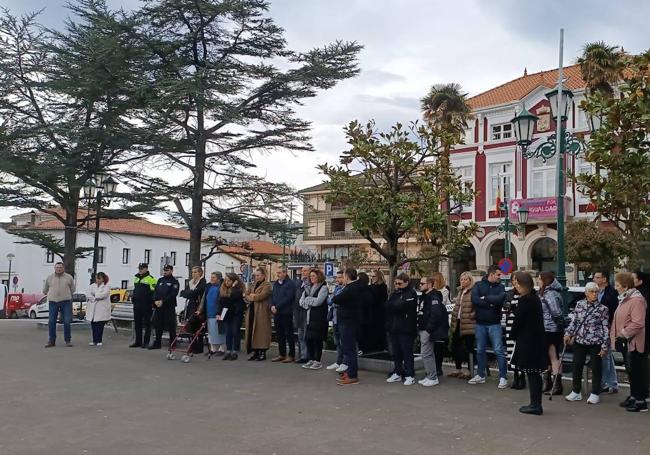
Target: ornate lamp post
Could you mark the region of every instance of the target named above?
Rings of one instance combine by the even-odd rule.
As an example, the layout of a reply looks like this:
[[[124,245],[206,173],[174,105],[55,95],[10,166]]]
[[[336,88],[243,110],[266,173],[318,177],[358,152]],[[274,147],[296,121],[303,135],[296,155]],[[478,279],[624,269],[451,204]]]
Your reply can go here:
[[[506,198],[500,205],[501,210],[505,211],[504,221],[497,227],[497,232],[500,234],[505,234],[504,257],[510,258],[511,252],[510,235],[520,232],[525,232],[525,227],[528,221],[528,216],[529,212],[527,208],[523,207],[519,208],[517,212],[518,217],[517,224],[510,222],[510,209],[509,202]]]
[[[15,257],[16,256],[12,253],[8,253],[6,256],[9,262],[8,275],[7,284],[7,288],[11,293],[11,278],[12,266],[12,262]]]
[[[89,201],[89,206],[91,200],[95,199],[95,226],[94,239],[93,256],[92,271],[90,280],[91,284],[95,281],[97,270],[99,250],[99,233],[101,213],[101,208],[103,204],[108,206],[112,197],[115,192],[118,182],[111,177],[104,174],[97,174],[94,179],[90,179],[87,186],[83,188],[86,197]]]

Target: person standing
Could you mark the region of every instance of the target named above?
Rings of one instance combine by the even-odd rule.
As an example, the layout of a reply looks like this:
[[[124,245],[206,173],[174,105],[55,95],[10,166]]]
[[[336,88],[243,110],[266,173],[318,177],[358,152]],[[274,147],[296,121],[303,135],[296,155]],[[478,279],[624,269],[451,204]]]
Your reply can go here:
[[[223,275],[219,272],[213,272],[210,277],[210,281],[206,286],[200,306],[200,312],[205,314],[207,325],[209,349],[207,354],[212,355],[223,355],[225,351],[225,328],[217,318],[219,312],[219,296]]]
[[[279,352],[278,356],[272,359],[272,362],[293,363],[295,359],[295,347],[293,321],[293,305],[296,291],[295,284],[292,280],[288,279],[287,268],[281,268],[277,273],[277,279],[273,285],[271,301],[271,312],[273,315]],[[288,357],[287,354],[287,344],[288,346]]]
[[[336,361],[325,368],[328,370],[334,370],[339,373],[345,372],[348,368],[347,364],[344,362],[343,353],[343,348],[341,342],[337,311],[337,307],[333,302],[334,297],[338,295],[344,288],[344,274],[343,270],[338,270],[335,278],[336,282],[332,295],[329,300],[328,305],[328,320],[332,322],[333,327],[334,339],[336,346]]]
[[[151,335],[151,322],[153,307],[153,297],[156,285],[156,279],[150,275],[147,263],[140,263],[138,267],[138,272],[134,278],[134,288],[132,298],[134,318],[134,341],[128,346],[131,348],[140,347],[144,348],[148,347]],[[144,339],[143,336],[143,328],[144,330]]]
[[[648,355],[645,351],[646,339],[646,328],[645,324],[647,307],[647,302],[640,292],[635,287],[633,274],[625,272],[615,274],[615,287],[621,298],[615,314],[611,328],[610,337],[613,341],[611,347],[622,353],[626,359],[626,367],[630,380],[630,396],[622,403],[628,412],[648,412],[646,400],[648,396]]]
[[[439,309],[442,308],[441,297],[440,293],[434,289],[434,277],[423,277],[420,281],[420,286],[421,294],[418,298],[418,303],[417,322],[420,340],[421,350],[421,355],[426,375],[422,380],[418,381],[419,384],[426,387],[437,386],[439,382],[437,371],[437,359],[434,347],[436,338],[447,337],[448,325],[443,336],[442,334],[443,326]],[[444,310],[444,319],[447,320],[447,314]]]
[[[110,290],[108,286],[109,277],[103,272],[98,272],[95,279],[95,283],[90,286],[86,312],[86,320],[90,321],[92,336],[92,341],[88,345],[95,346],[103,346],[103,332],[106,321],[110,320],[111,315]]]
[[[456,371],[449,374],[450,377],[455,377],[466,380],[472,378],[472,369],[470,365],[470,356],[473,355],[475,327],[475,310],[471,300],[472,289],[474,285],[474,281],[472,275],[468,272],[463,272],[459,278],[460,285],[452,312],[450,326],[450,331],[452,335],[452,348],[456,369]],[[468,371],[466,374],[462,372],[462,363],[467,361]]]
[[[572,392],[564,398],[572,402],[582,400],[581,390],[583,370],[587,355],[591,357],[592,380],[592,391],[586,403],[591,404],[596,404],[600,402],[602,367],[602,362],[598,360],[608,356],[609,342],[608,308],[598,302],[599,286],[595,283],[588,283],[585,287],[585,294],[586,298],[578,302],[574,311],[574,316],[565,331],[564,343],[573,346],[573,370]]]
[[[59,312],[61,313],[64,326],[64,339],[66,346],[72,347],[71,338],[72,304],[72,298],[75,288],[75,283],[73,277],[69,274],[65,273],[62,261],[55,264],[54,273],[48,276],[45,281],[43,289],[43,293],[47,296],[49,312],[48,321],[49,340],[45,347],[46,348],[54,347],[56,342],[56,325]]]
[[[223,320],[226,330],[226,353],[222,360],[237,360],[240,348],[241,330],[244,308],[245,304],[243,296],[244,287],[239,277],[233,273],[228,273],[220,291],[219,301],[222,308],[226,309],[225,317]]]
[[[160,349],[162,345],[162,339],[163,331],[168,331],[169,335],[169,341],[170,347],[176,337],[177,314],[176,316],[177,297],[180,289],[180,285],[178,281],[173,275],[173,266],[170,264],[166,264],[163,269],[163,277],[159,278],[156,284],[154,295],[154,318],[155,340],[147,349]]]
[[[358,369],[357,332],[359,328],[360,320],[360,302],[363,284],[359,282],[357,271],[351,268],[344,270],[343,282],[344,286],[340,292],[333,297],[332,301],[337,309],[337,324],[339,329],[343,358],[346,363],[347,367],[346,371],[340,373],[340,377],[336,383],[341,386],[354,385],[359,383],[358,374]]]
[[[266,352],[270,346],[272,333],[271,322],[271,306],[272,286],[267,280],[265,269],[260,267],[255,270],[254,275],[255,282],[245,297],[249,304],[246,319],[246,341],[247,353],[252,354],[248,360],[251,361],[262,361],[266,360]]]
[[[387,337],[386,314],[385,307],[388,297],[388,288],[383,273],[378,268],[372,272],[370,289],[373,297],[372,312],[372,333],[371,337],[372,351],[384,351],[387,347]]]
[[[306,322],[307,311],[300,306],[300,299],[306,290],[309,294],[309,289],[311,285],[309,277],[312,268],[304,265],[301,270],[301,277],[296,279],[294,283],[296,291],[293,309],[293,318],[294,330],[297,331],[298,349],[299,358],[294,363],[303,364],[308,362],[307,355],[307,348],[305,340]]]
[[[539,294],[543,312],[545,332],[545,337],[549,359],[549,368],[544,374],[544,383],[543,392],[553,395],[563,395],[563,390],[561,377],[557,378],[555,377],[561,373],[561,368],[560,355],[563,348],[563,326],[562,322],[564,318],[562,306],[561,285],[555,278],[555,274],[550,271],[545,271],[540,273],[538,278]]]
[[[403,385],[409,386],[415,384],[415,379],[413,346],[415,337],[417,333],[417,295],[410,285],[409,274],[401,273],[395,278],[395,289],[388,299],[386,306],[387,319],[390,338],[391,339],[394,368],[392,375],[386,381],[391,383],[404,381]]]
[[[302,365],[303,368],[308,369],[317,370],[322,368],[321,360],[323,347],[323,342],[327,336],[328,325],[327,318],[327,301],[329,293],[326,283],[326,278],[321,270],[315,269],[310,272],[310,278],[311,286],[308,293],[304,292],[300,301],[301,306],[307,310],[306,328],[305,339],[307,344],[308,354],[308,362]]]
[[[449,319],[447,309],[451,304],[449,288],[442,273],[438,272],[433,272],[432,277],[433,281],[431,285],[433,289],[440,296],[439,302],[435,299],[433,300],[434,308],[434,315],[437,334],[434,337],[434,345],[437,374],[439,378],[443,376],[442,364],[448,343],[449,331]]]
[[[476,319],[475,329],[477,345],[478,374],[468,381],[469,384],[485,384],[487,361],[486,347],[489,338],[497,359],[499,370],[499,377],[498,389],[505,389],[507,385],[507,367],[503,343],[503,336],[501,323],[502,309],[506,299],[505,287],[500,283],[501,277],[501,271],[494,264],[488,268],[487,274],[480,282],[475,284],[472,291],[472,303],[475,309]]]
[[[200,303],[204,295],[207,285],[204,275],[203,267],[198,266],[194,266],[191,270],[192,279],[188,282],[188,287],[179,294],[186,299],[185,314],[185,318],[189,319],[190,315],[196,313],[199,308]]]
[[[609,320],[609,328],[611,326],[614,315],[619,303],[618,292],[610,285],[608,277],[609,273],[605,271],[598,271],[593,274],[593,282],[597,284],[599,289],[598,296],[598,302],[608,308]],[[619,386],[618,381],[613,354],[610,349],[606,357],[602,358],[602,387],[601,393],[615,394],[618,393]]]

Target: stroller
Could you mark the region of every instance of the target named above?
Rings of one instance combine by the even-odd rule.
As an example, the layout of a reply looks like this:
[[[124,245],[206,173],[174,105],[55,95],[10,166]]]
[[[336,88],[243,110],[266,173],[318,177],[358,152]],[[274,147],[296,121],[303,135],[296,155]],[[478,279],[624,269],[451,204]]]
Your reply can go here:
[[[191,314],[189,318],[186,319],[175,339],[171,341],[169,349],[166,358],[169,360],[175,360],[178,340],[182,338],[190,340],[185,353],[181,356],[181,361],[185,363],[189,363],[194,354],[201,353],[203,352],[204,340],[203,340],[206,330],[206,325],[201,315],[195,314]]]

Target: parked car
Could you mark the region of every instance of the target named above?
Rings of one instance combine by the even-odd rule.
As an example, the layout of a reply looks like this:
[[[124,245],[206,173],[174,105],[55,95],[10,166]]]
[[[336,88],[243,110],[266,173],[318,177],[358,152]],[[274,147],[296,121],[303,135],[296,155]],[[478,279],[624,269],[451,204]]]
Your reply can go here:
[[[129,302],[131,298],[132,290],[121,288],[115,288],[110,290],[110,300],[112,304],[119,302]]]
[[[7,297],[6,307],[5,311],[8,318],[14,318],[25,317],[29,315],[30,308],[41,300],[44,294],[14,293],[10,293]]]
[[[4,284],[0,284],[0,318],[5,318],[6,316],[5,307],[6,309],[6,302],[8,293],[8,289],[7,285]]]
[[[28,315],[31,319],[44,318],[49,318],[49,305],[46,297],[43,297],[35,304],[30,307]],[[85,294],[81,293],[75,293],[73,296],[73,317],[78,316],[81,307],[81,316],[85,315],[86,304],[87,298]]]

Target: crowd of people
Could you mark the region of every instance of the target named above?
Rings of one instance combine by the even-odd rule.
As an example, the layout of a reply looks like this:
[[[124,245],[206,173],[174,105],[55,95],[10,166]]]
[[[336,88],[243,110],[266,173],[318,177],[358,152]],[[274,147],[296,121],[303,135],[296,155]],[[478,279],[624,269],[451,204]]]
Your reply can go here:
[[[647,412],[649,338],[645,335],[648,318],[647,303],[650,296],[650,277],[643,273],[616,273],[613,288],[606,272],[596,272],[570,317],[565,319],[561,286],[552,272],[541,272],[537,278],[537,289],[530,273],[516,272],[511,277],[513,289],[508,297],[500,269],[493,265],[478,283],[468,271],[460,275],[460,286],[452,303],[444,277],[439,271],[420,279],[418,293],[408,273],[397,274],[391,294],[379,269],[369,275],[350,268],[336,272],[335,285],[331,293],[324,274],[319,268],[303,267],[299,279],[290,279],[286,269],[280,269],[271,283],[264,268],[255,270],[253,283],[245,285],[237,274],[214,272],[207,283],[202,267],[192,267],[192,278],[182,292],[171,265],[165,265],[163,277],[154,279],[143,262],[135,276],[133,293],[134,329],[133,348],[161,349],[163,331],[169,332],[170,344],[175,338],[177,296],[186,298],[185,317],[195,315],[206,322],[209,355],[222,356],[223,360],[237,360],[241,349],[241,325],[245,326],[244,345],[249,361],[266,361],[274,326],[279,352],[271,361],[287,364],[297,363],[309,371],[324,368],[338,372],[337,385],[345,386],[358,384],[358,355],[389,350],[394,364],[386,382],[436,387],[443,375],[443,359],[449,352],[456,366],[447,376],[466,380],[471,385],[485,384],[488,371],[488,344],[496,357],[499,389],[508,388],[507,369],[514,371],[511,389],[529,388],[530,404],[520,407],[520,413],[543,415],[542,395],[563,395],[562,366],[567,351],[572,351],[572,385],[566,401],[582,401],[582,377],[587,358],[592,372],[592,384],[586,403],[598,404],[602,395],[620,392],[613,352],[622,354],[630,384],[630,393],[620,405],[630,412]],[[70,321],[74,281],[58,262],[54,273],[46,279],[44,291],[50,304],[49,348],[56,344],[56,321],[59,311],[63,315],[65,343],[71,347]],[[91,323],[93,346],[102,346],[103,326],[110,319],[109,278],[100,271],[90,288],[86,316]],[[325,367],[322,362],[323,347],[331,324],[336,348],[336,361]],[[418,341],[425,374],[418,382],[415,372],[415,348]],[[506,336],[501,322],[506,315]]]

